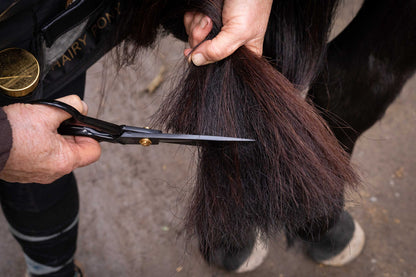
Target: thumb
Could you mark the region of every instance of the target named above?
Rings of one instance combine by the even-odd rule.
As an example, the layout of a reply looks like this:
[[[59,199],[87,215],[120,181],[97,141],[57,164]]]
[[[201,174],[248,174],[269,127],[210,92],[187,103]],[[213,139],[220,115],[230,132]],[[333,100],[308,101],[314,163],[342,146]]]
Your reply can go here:
[[[223,30],[216,37],[211,40],[208,40],[202,43],[192,54],[192,62],[197,66],[205,65],[211,63],[221,60],[229,56],[241,46],[243,45],[245,41],[238,38],[236,36],[233,32],[230,32]]]
[[[74,137],[70,143],[73,143],[73,150],[75,154],[75,161],[74,168],[83,167],[88,165],[98,160],[101,154],[101,148],[99,143],[95,140],[91,138],[85,137]]]

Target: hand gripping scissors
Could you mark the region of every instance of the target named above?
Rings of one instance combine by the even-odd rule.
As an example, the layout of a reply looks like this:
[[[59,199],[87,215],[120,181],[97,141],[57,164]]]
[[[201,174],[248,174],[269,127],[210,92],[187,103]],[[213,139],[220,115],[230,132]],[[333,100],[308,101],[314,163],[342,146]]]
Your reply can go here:
[[[234,142],[254,142],[254,139],[203,135],[174,134],[162,133],[163,131],[151,129],[147,127],[144,128],[124,125],[119,125],[83,115],[73,107],[65,103],[55,100],[36,100],[29,103],[32,104],[43,104],[61,109],[73,116],[62,123],[58,129],[58,133],[62,135],[81,136],[90,137],[100,142],[104,141],[112,143],[129,144],[140,144],[143,146],[156,145],[160,143],[169,143],[185,145],[198,145],[204,142],[229,143]]]

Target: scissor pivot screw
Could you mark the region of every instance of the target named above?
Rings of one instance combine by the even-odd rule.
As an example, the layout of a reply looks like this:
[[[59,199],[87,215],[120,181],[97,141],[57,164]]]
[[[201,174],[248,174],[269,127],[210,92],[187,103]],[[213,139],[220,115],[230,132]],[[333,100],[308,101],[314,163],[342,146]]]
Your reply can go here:
[[[144,138],[140,140],[139,143],[143,146],[150,146],[152,144],[151,140],[147,138]]]

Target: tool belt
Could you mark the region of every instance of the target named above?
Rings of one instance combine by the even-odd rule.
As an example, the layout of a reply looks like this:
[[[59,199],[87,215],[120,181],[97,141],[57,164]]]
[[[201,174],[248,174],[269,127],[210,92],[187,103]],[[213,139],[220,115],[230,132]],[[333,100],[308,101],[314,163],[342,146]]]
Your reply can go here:
[[[65,4],[63,0],[43,1],[36,1],[20,0],[6,11],[0,11],[0,58],[0,106],[18,102],[25,102],[43,98],[53,98],[54,94],[81,75],[93,64],[116,44],[116,28],[121,12],[121,0],[76,0],[65,9]],[[14,74],[10,64],[25,64],[21,59],[16,62],[10,62],[10,58],[7,54],[10,48],[17,48],[24,52],[29,51],[37,61],[39,68],[38,80],[33,88],[17,93],[7,87],[11,80],[18,78],[27,78],[33,74],[26,73],[27,67]],[[35,62],[28,66],[33,69]],[[20,55],[15,54],[15,58],[19,59]]]

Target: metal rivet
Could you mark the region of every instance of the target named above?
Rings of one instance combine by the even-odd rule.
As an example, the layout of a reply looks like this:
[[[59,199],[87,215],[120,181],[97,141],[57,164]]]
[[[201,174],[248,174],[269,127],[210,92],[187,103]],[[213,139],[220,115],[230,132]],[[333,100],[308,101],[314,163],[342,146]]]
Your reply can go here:
[[[150,146],[152,144],[151,140],[147,138],[144,138],[140,140],[139,143],[143,146]]]

